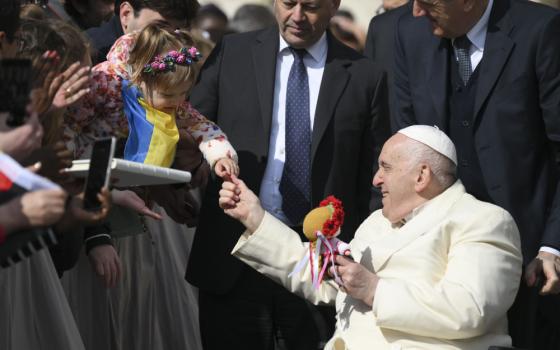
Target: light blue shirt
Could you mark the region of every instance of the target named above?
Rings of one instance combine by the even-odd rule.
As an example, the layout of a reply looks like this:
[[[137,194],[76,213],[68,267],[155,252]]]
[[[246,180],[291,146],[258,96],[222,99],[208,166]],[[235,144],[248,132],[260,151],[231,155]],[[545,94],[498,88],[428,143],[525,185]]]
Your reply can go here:
[[[263,208],[284,223],[290,224],[282,210],[282,197],[279,190],[279,186],[283,171],[285,159],[285,117],[286,93],[288,78],[294,59],[289,49],[289,45],[280,35],[279,48],[277,58],[274,91],[274,98],[267,165],[261,185],[259,196]],[[313,131],[314,119],[318,97],[326,60],[328,45],[325,33],[314,45],[307,49],[308,54],[304,58],[304,63],[307,71],[309,83],[309,93],[310,129]]]

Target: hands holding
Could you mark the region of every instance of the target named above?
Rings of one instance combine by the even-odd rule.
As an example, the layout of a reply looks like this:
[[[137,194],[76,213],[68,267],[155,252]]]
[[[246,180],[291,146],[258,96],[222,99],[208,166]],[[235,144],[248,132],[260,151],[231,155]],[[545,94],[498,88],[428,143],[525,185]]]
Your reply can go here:
[[[224,211],[228,215],[235,219],[239,220],[250,232],[254,232],[258,227],[262,221],[264,216],[264,211],[257,196],[248,188],[242,180],[238,179],[236,175],[231,175],[231,181],[224,181],[220,192],[219,205]]]
[[[376,274],[370,271],[360,264],[353,261],[346,257],[338,255],[335,261],[335,266],[331,266],[329,270],[329,275],[334,278],[334,269],[336,269],[338,276],[341,280],[340,289],[355,299],[363,301],[367,306],[372,306],[379,278]]]
[[[542,287],[539,291],[541,295],[560,294],[560,281],[559,277],[560,265],[560,257],[548,252],[540,251],[537,256],[527,267],[525,273],[525,279],[528,286],[531,287],[536,285],[539,276],[544,275],[545,280]]]
[[[217,176],[223,179],[231,179],[231,175],[239,176],[239,166],[234,160],[230,158],[225,157],[219,159],[214,166],[214,170]]]

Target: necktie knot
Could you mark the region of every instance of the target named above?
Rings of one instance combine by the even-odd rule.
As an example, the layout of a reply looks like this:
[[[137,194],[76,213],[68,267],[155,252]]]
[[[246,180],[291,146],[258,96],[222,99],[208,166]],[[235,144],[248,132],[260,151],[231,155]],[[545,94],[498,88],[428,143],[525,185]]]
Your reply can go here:
[[[463,35],[454,39],[453,44],[456,49],[464,49],[469,50],[471,45],[471,41],[469,39],[466,35]]]
[[[299,63],[299,62],[303,61],[303,59],[307,53],[307,50],[305,49],[298,49],[291,47],[289,49],[293,56],[294,56],[294,60]]]

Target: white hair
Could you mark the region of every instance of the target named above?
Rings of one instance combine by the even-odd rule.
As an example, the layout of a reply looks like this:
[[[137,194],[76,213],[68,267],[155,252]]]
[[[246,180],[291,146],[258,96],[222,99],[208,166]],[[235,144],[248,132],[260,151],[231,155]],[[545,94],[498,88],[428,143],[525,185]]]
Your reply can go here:
[[[406,154],[409,159],[409,163],[410,167],[414,167],[422,163],[427,165],[430,169],[439,185],[446,189],[452,185],[457,180],[456,167],[452,160],[436,151],[424,144],[415,140],[408,138],[408,143],[405,149]]]

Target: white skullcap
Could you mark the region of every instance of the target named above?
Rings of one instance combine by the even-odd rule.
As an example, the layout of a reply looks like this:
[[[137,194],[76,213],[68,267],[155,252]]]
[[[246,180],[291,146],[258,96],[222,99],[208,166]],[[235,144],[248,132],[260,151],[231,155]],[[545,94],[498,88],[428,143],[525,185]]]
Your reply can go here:
[[[413,125],[399,130],[398,133],[402,134],[412,139],[422,143],[428,146],[437,152],[447,157],[457,166],[457,158],[455,146],[449,137],[436,126],[420,125]]]

